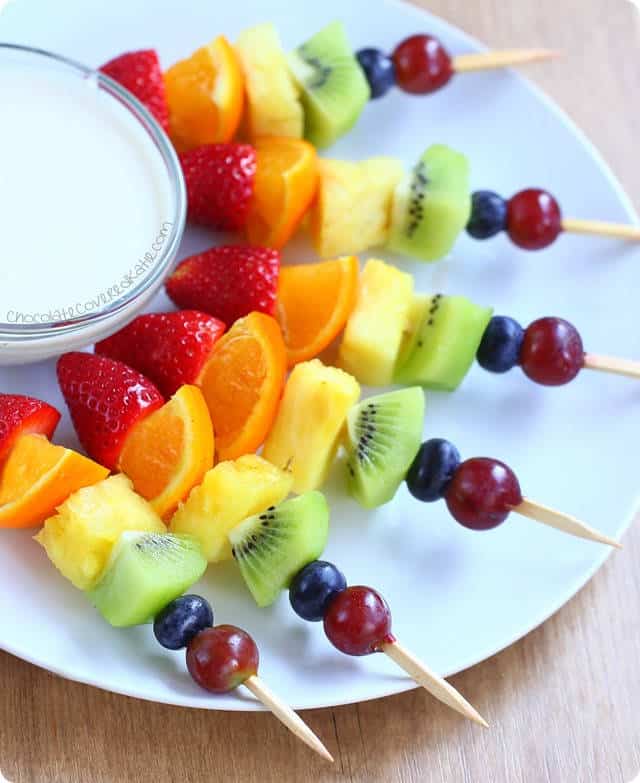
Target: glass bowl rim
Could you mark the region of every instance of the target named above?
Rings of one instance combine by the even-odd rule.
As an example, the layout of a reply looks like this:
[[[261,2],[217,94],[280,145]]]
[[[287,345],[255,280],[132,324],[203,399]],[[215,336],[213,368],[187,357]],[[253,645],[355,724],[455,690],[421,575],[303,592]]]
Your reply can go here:
[[[121,103],[140,124],[160,154],[169,180],[169,187],[174,203],[174,211],[171,222],[171,229],[161,252],[150,273],[146,276],[125,295],[99,310],[57,322],[48,322],[41,324],[14,324],[0,323],[0,339],[13,343],[35,338],[50,338],[80,331],[83,327],[94,326],[115,317],[132,306],[138,298],[150,289],[158,287],[171,267],[183,235],[186,222],[187,201],[185,184],[178,156],[170,140],[153,115],[133,94],[109,76],[71,58],[41,48],[20,44],[0,41],[0,55],[4,52],[12,52],[39,57],[46,61],[65,66],[83,79],[90,79]]]

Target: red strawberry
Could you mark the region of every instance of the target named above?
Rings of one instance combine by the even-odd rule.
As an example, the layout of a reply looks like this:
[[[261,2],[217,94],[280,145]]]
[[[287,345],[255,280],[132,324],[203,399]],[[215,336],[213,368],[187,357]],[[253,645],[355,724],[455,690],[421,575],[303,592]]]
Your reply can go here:
[[[45,402],[35,398],[22,395],[0,393],[0,463],[6,457],[19,436],[33,433],[45,435],[48,439],[52,437],[60,418],[60,413],[52,406]]]
[[[185,259],[178,266],[166,283],[167,294],[178,307],[198,309],[213,314],[229,326],[236,320],[254,311],[260,311],[270,315],[274,314],[280,263],[280,253],[272,249],[244,246],[223,246],[213,248]]]
[[[69,410],[79,439],[89,456],[110,469],[114,469],[126,437],[132,426],[164,404],[163,397],[153,383],[144,376],[123,363],[89,353],[71,352],[62,355],[58,361],[57,368],[58,381]]]
[[[186,184],[188,208],[188,218],[191,222],[222,230],[234,231],[244,227],[253,195],[256,169],[256,153],[254,148],[248,144],[231,143],[225,144],[204,145],[179,155]]]
[[[158,56],[155,50],[142,50],[123,54],[111,60],[100,67],[101,71],[112,78],[132,93],[153,115],[164,130],[168,133],[169,123],[169,115],[165,92],[164,80]]]
[[[225,330],[225,325],[214,317],[194,310],[182,310],[177,312],[148,314],[140,316],[114,335],[96,344],[95,353],[126,363],[152,380],[166,397],[172,396],[181,385],[195,383],[211,353],[212,347]]]

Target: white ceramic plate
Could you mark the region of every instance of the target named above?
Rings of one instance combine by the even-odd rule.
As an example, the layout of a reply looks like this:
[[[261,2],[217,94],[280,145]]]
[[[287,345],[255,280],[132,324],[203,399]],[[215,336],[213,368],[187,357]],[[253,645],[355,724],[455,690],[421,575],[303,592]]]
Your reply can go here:
[[[403,488],[393,502],[374,513],[362,511],[344,493],[337,473],[328,489],[333,523],[326,557],[340,565],[351,584],[372,584],[384,594],[392,607],[396,636],[443,674],[452,674],[484,659],[518,639],[563,605],[591,576],[609,554],[606,548],[569,537],[515,516],[494,532],[472,533],[453,522],[443,504],[420,505]],[[566,388],[546,389],[530,383],[520,371],[495,377],[475,366],[458,393],[429,395],[425,436],[447,436],[466,456],[489,455],[504,459],[517,471],[526,495],[575,514],[612,535],[621,534],[631,518],[636,504],[640,419],[640,383],[586,372]],[[594,149],[556,107],[513,72],[460,76],[435,95],[419,98],[396,92],[368,106],[355,130],[332,149],[331,156],[356,159],[379,154],[398,155],[410,165],[430,142],[446,142],[470,155],[474,188],[490,187],[508,195],[526,186],[545,186],[556,194],[568,215],[623,221],[635,219],[627,199]],[[284,0],[236,0],[232,3],[119,0],[89,5],[83,0],[35,0],[10,4],[0,18],[0,38],[51,49],[96,66],[124,50],[156,46],[166,66],[220,32],[233,39],[245,26],[272,19],[289,48],[334,18],[344,19],[354,46],[377,45],[390,50],[403,37],[419,30],[434,33],[456,54],[478,48],[472,40],[440,20],[397,2],[328,0],[303,7]],[[200,691],[186,675],[183,655],[162,651],[148,627],[117,631],[104,623],[79,592],[58,575],[28,532],[0,532],[0,645],[19,656],[75,680],[154,701],[211,709],[252,710],[257,704],[238,692],[217,698]],[[588,350],[640,357],[640,338],[637,327],[637,293],[640,282],[640,251],[617,242],[564,236],[551,248],[535,254],[518,250],[503,237],[483,244],[461,236],[450,259],[435,265],[401,264],[415,275],[418,289],[462,293],[526,323],[541,315],[562,315],[580,327]],[[286,594],[269,610],[256,609],[233,563],[210,570],[197,589],[212,600],[218,622],[232,622],[250,631],[260,644],[262,675],[296,708],[311,708],[359,701],[402,691],[413,686],[383,655],[357,659],[342,656],[326,641],[320,624],[306,624],[291,612]],[[51,363],[0,371],[1,390],[37,394],[62,407]],[[210,234],[191,232],[184,242],[183,256],[214,243]],[[57,435],[62,442],[77,444],[66,417]],[[313,258],[308,246],[288,248],[287,259]]]

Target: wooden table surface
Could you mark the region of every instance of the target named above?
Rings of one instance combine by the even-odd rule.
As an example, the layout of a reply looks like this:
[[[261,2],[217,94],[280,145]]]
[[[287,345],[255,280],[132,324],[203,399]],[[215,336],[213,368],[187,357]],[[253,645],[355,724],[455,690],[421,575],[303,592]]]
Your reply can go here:
[[[354,706],[308,712],[303,715],[336,757],[335,769],[328,768],[267,714],[210,713],[156,705],[106,693],[57,678],[0,652],[0,768],[13,783],[168,783],[182,781],[232,781],[272,783],[302,779],[434,783],[630,783],[640,768],[640,576],[640,528],[626,535],[624,551],[615,554],[590,584],[550,621],[505,652],[453,678],[453,682],[491,722],[489,732],[472,726],[418,691]],[[629,0],[422,0],[426,7],[495,47],[542,45],[564,50],[564,60],[529,69],[529,75],[567,110],[600,148],[636,203],[640,205],[640,114],[638,110],[640,13]]]

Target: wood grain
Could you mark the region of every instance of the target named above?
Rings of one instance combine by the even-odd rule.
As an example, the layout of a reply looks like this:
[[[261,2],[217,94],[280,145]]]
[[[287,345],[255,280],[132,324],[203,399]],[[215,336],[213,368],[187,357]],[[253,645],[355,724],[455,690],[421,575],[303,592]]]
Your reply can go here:
[[[64,681],[5,654],[0,654],[0,768],[13,783],[167,783],[187,781],[255,781],[270,783],[304,780],[403,783],[630,783],[640,768],[640,677],[637,670],[640,659],[640,529],[636,528],[593,581],[554,618],[507,651],[453,679],[453,683],[486,716],[492,727],[488,732],[465,722],[420,691],[349,707],[303,714],[337,760],[333,771],[268,715],[209,713],[143,703]],[[424,5],[497,48],[541,46],[566,51],[565,59],[529,69],[529,74],[566,109],[603,152],[636,203],[640,203],[640,167],[637,163],[640,115],[637,109],[640,16],[629,0],[495,0],[431,0]]]

